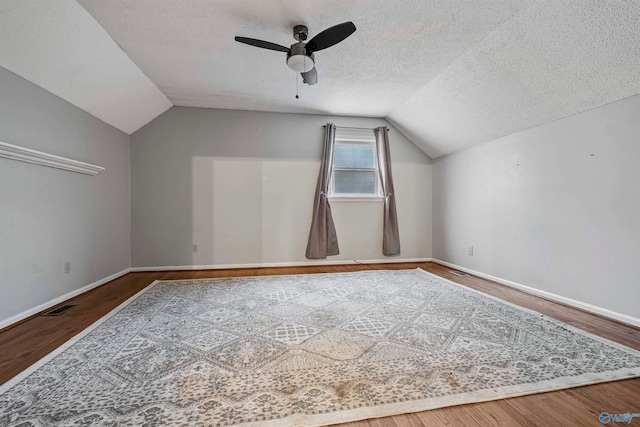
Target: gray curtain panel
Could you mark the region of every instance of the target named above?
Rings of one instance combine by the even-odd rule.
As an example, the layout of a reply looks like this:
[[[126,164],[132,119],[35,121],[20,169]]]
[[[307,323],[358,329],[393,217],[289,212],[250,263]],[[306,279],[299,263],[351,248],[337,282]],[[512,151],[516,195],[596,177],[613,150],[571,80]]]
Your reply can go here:
[[[311,259],[323,259],[329,256],[339,254],[339,250],[336,232],[327,195],[330,183],[336,127],[331,123],[327,123],[325,130],[323,152],[319,175],[316,188],[313,211],[312,221],[306,253],[306,258]]]
[[[388,136],[388,129],[385,127],[379,127],[374,130],[377,152],[379,170],[383,194],[385,198],[384,203],[383,245],[382,251],[384,256],[392,256],[400,254],[400,245],[394,189],[392,175]]]

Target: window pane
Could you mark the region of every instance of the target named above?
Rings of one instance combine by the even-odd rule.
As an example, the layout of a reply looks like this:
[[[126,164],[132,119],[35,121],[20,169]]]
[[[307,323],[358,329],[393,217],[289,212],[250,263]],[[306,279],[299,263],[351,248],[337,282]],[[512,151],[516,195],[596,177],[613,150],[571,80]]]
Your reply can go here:
[[[375,168],[374,159],[374,146],[371,144],[348,144],[336,142],[334,147],[334,167],[341,168]]]
[[[334,172],[335,186],[335,194],[367,194],[376,195],[376,171],[335,170]]]

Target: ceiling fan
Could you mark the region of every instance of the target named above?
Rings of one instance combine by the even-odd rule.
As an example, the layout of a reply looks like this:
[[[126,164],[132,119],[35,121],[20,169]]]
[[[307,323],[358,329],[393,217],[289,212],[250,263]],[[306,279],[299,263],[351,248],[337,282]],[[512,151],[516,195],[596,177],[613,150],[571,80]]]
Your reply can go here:
[[[304,42],[308,37],[308,28],[303,25],[296,25],[293,29],[293,36],[297,43],[292,44],[290,48],[266,41],[251,38],[236,36],[235,40],[242,43],[261,48],[283,52],[286,52],[287,56],[286,60],[288,67],[294,71],[300,72],[304,83],[311,85],[317,84],[317,72],[315,66],[315,60],[314,53],[321,50],[328,48],[344,40],[356,31],[356,26],[350,21],[329,28],[319,33],[306,43]]]

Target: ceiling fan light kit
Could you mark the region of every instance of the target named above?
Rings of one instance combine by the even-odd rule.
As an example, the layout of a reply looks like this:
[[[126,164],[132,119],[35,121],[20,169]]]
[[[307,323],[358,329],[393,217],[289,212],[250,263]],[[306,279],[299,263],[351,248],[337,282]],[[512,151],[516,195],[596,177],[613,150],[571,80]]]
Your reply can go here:
[[[307,54],[304,43],[300,42],[291,46],[290,50],[287,54],[287,64],[290,69],[297,72],[304,73],[310,71],[315,65],[314,54]]]
[[[308,28],[303,25],[296,25],[293,29],[293,36],[297,43],[292,44],[290,48],[273,43],[261,40],[237,36],[234,38],[238,42],[265,49],[278,51],[287,53],[286,63],[290,69],[301,74],[304,84],[313,85],[317,83],[317,72],[315,66],[315,60],[314,53],[332,46],[342,41],[355,32],[356,28],[354,24],[349,21],[329,28],[321,32],[315,36],[307,43],[303,42],[308,38]]]

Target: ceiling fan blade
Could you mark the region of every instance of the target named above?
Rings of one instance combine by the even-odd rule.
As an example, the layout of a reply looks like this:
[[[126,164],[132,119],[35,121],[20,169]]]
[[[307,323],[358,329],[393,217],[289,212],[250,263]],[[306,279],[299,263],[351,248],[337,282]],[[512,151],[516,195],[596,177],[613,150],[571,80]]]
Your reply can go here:
[[[303,77],[303,82],[309,85],[315,85],[317,82],[317,72],[315,67],[310,70],[310,71],[303,73],[301,73],[302,79]]]
[[[290,51],[288,47],[283,46],[273,43],[261,40],[250,38],[236,36],[235,39],[238,42],[265,49],[273,50],[277,51],[286,52]]]
[[[334,45],[342,41],[351,35],[356,29],[355,25],[349,21],[329,28],[321,32],[315,36],[307,43],[306,48],[309,53],[325,49]]]

